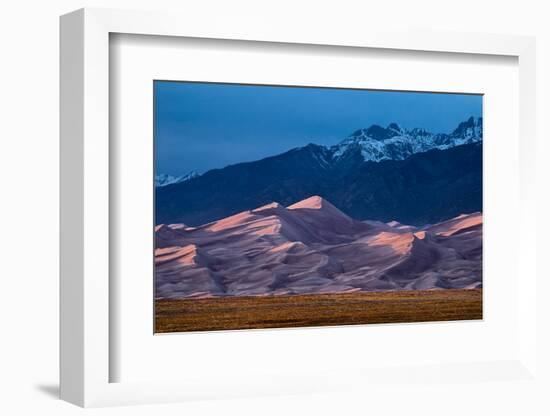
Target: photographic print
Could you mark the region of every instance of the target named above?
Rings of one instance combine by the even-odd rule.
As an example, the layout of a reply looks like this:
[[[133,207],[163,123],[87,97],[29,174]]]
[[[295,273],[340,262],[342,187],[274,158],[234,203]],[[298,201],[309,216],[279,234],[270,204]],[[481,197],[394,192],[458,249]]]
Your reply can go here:
[[[482,275],[483,95],[467,94],[190,82],[154,81],[155,197],[155,333],[386,323],[482,319]]]

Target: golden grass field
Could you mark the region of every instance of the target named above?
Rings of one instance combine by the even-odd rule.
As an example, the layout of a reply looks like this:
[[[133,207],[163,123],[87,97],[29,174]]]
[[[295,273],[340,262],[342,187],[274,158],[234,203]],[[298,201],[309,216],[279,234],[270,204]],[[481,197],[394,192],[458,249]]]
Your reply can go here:
[[[482,289],[453,289],[451,290],[380,292],[361,292],[334,294],[225,297],[217,298],[168,300],[155,300],[155,332],[157,333],[291,327],[385,323],[466,320],[482,319]]]

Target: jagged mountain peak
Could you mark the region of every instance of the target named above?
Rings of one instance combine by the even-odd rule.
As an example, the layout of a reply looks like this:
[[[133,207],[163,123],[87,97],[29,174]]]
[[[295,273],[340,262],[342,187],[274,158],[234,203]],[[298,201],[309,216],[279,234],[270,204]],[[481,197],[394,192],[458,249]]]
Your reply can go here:
[[[155,175],[155,187],[161,187],[187,181],[194,178],[201,176],[195,171],[193,170],[188,173],[184,175],[180,176],[175,176],[165,173]]]
[[[337,145],[332,146],[333,156],[337,159],[354,152],[360,152],[364,161],[403,160],[414,154],[436,149],[443,150],[460,145],[482,141],[482,119],[471,117],[468,120],[461,122],[451,134],[440,133],[435,135],[423,128],[418,127],[408,130],[393,122],[385,128],[375,123],[368,128],[357,130]]]
[[[371,125],[370,127],[357,130],[349,136],[346,140],[364,140],[373,139],[379,141],[383,141],[402,134],[406,131],[401,126],[396,123],[390,123],[386,128],[376,124]]]
[[[451,136],[460,136],[469,135],[473,136],[481,134],[482,124],[482,117],[475,118],[472,116],[467,120],[460,123],[457,127],[452,133]]]
[[[392,123],[390,123],[386,129],[387,130],[396,134],[403,134],[405,131],[400,125],[394,122]]]

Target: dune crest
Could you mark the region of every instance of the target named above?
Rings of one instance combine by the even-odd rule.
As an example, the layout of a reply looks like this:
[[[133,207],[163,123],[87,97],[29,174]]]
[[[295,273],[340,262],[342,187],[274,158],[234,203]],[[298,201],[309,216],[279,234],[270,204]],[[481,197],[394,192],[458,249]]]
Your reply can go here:
[[[334,208],[334,206],[323,199],[322,197],[316,195],[298,202],[289,206],[288,209],[321,209],[328,206]]]

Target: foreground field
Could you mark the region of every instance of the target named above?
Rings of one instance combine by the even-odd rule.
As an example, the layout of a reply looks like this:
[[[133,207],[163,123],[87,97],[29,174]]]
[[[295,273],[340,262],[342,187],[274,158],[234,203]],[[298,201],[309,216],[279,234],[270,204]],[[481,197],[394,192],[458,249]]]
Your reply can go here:
[[[356,292],[352,293],[254,297],[250,296],[197,299],[167,300],[156,300],[155,305],[155,333],[266,328],[296,327],[382,323],[465,320],[482,319],[482,289],[456,290],[381,292]]]

